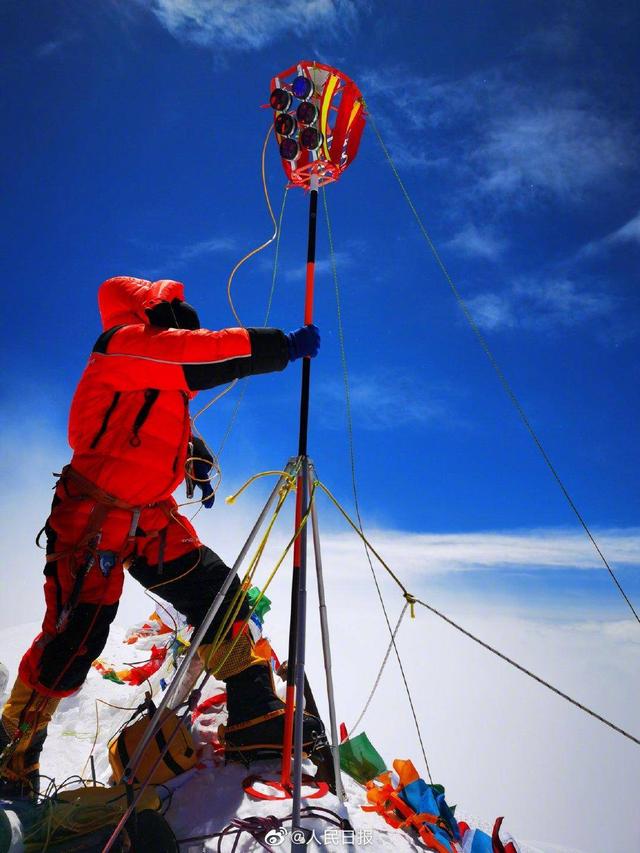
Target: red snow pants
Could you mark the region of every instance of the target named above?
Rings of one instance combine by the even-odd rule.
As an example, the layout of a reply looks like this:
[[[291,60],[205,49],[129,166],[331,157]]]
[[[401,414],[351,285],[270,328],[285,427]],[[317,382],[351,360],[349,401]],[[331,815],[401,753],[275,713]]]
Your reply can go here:
[[[63,697],[74,693],[83,683],[92,663],[101,654],[107,639],[110,625],[115,617],[124,581],[124,565],[143,586],[171,603],[197,628],[230,570],[212,550],[201,544],[191,523],[177,511],[177,505],[172,498],[136,511],[115,506],[107,507],[101,502],[81,494],[72,479],[63,476],[57,486],[51,513],[45,526],[47,549],[44,590],[46,610],[41,632],[23,657],[19,669],[20,678],[40,694],[51,697]],[[203,642],[212,639],[240,584],[236,576]],[[248,613],[248,605],[244,604],[239,619]]]

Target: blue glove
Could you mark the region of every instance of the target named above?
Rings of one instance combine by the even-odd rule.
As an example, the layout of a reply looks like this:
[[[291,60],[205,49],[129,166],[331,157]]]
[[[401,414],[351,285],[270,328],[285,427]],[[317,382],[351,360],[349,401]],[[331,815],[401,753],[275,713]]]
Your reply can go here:
[[[190,456],[194,457],[192,461],[192,468],[193,472],[192,483],[200,489],[202,493],[202,503],[205,508],[211,508],[215,500],[215,492],[209,480],[211,470],[213,463],[213,458],[204,441],[198,437],[192,437],[193,450],[190,452]]]
[[[320,345],[320,335],[318,327],[311,324],[297,329],[291,332],[286,335],[290,362],[302,357],[315,357],[319,351]]]

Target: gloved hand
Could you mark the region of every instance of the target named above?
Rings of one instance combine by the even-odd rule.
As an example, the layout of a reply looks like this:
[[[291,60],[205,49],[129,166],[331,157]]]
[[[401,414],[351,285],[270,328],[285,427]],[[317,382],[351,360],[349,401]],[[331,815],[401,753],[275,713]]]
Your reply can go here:
[[[189,453],[192,458],[192,468],[193,472],[192,483],[202,491],[202,502],[205,508],[211,508],[215,500],[215,495],[214,490],[209,480],[211,469],[213,465],[213,458],[204,441],[199,437],[194,436],[191,443],[194,449]]]
[[[320,345],[320,334],[317,326],[311,324],[299,328],[291,332],[286,335],[290,362],[301,357],[315,357],[319,351]]]

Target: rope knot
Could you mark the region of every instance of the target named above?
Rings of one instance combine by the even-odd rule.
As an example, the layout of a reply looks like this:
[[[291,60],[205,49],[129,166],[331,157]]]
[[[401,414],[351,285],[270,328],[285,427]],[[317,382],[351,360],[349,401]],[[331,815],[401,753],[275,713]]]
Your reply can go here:
[[[407,591],[403,591],[403,596],[410,608],[410,615],[412,619],[415,619],[415,610],[416,598],[412,594]]]

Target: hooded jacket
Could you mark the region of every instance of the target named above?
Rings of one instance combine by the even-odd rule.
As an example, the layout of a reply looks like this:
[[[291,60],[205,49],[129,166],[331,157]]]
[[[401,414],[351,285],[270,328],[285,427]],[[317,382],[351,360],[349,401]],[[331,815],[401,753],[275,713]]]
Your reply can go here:
[[[146,310],[161,302],[184,298],[184,286],[179,282],[167,280],[153,282],[127,277],[107,279],[100,287],[98,301],[104,331],[96,343],[72,401],[69,424],[69,441],[73,450],[72,467],[106,492],[132,505],[140,506],[167,499],[183,479],[190,429],[188,402],[200,390],[214,387],[248,375],[282,370],[289,361],[286,337],[281,330],[232,328],[219,331],[158,328],[150,325]]]

